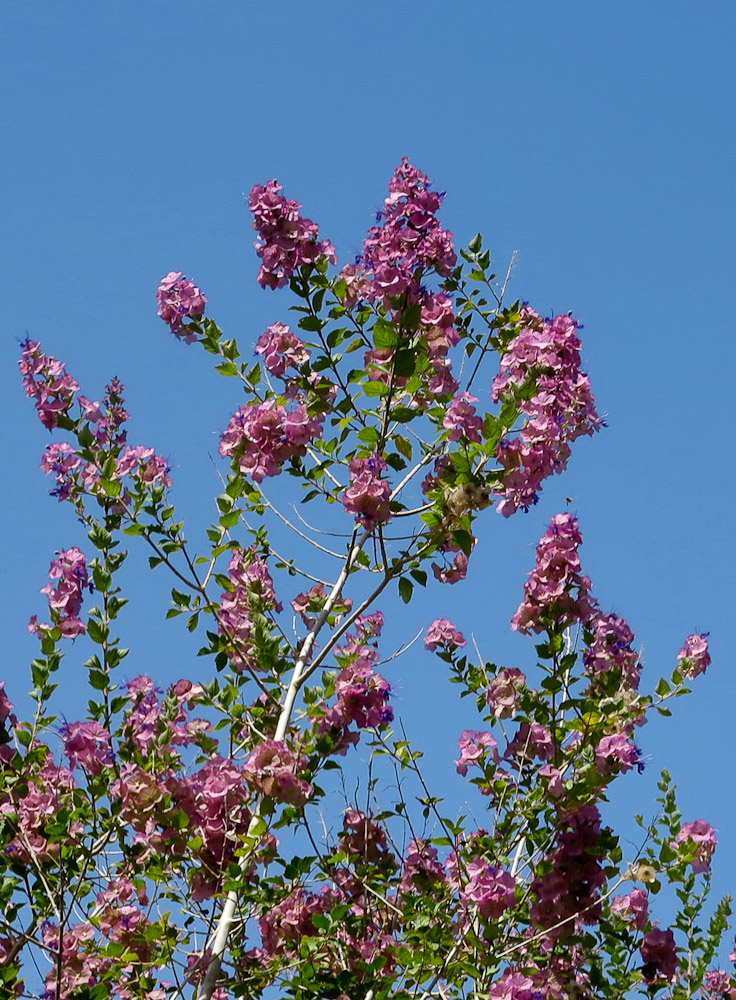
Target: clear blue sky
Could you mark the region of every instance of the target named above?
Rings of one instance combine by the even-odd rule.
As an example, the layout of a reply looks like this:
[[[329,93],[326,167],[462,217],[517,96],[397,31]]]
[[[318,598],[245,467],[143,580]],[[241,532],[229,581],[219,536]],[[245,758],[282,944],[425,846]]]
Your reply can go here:
[[[424,620],[448,613],[467,634],[475,629],[484,656],[513,665],[527,662],[531,645],[507,630],[546,520],[571,498],[586,539],[582,557],[600,603],[627,617],[644,649],[646,676],[669,671],[686,634],[710,629],[714,664],[670,722],[654,721],[640,734],[650,773],[625,779],[623,805],[645,811],[658,768],[669,765],[679,785],[686,819],[708,818],[719,830],[718,888],[736,866],[736,807],[730,790],[735,677],[733,651],[734,311],[736,137],[734,127],[736,7],[728,0],[620,0],[616,3],[533,0],[305,2],[114,0],[4,0],[0,9],[3,148],[0,176],[4,300],[0,371],[5,469],[2,584],[6,657],[1,672],[12,698],[22,704],[26,665],[37,649],[24,624],[44,607],[39,591],[55,550],[84,542],[68,508],[51,499],[37,464],[48,437],[23,395],[15,370],[19,342],[27,333],[65,363],[93,399],[115,372],[127,383],[132,439],[165,453],[173,468],[176,500],[196,535],[213,511],[217,438],[238,403],[234,387],[211,373],[205,354],[175,342],[154,312],[159,277],[175,268],[198,280],[223,328],[246,344],[285,313],[289,295],[261,292],[243,192],[276,176],[333,241],[344,263],[357,251],[400,156],[409,155],[447,194],[442,217],[461,245],[481,229],[501,266],[519,249],[513,292],[544,313],[572,310],[584,323],[585,360],[609,430],[578,445],[568,475],[550,483],[538,508],[509,522],[489,513],[466,585],[431,592]],[[453,756],[457,735],[476,720],[449,701],[433,658],[415,650],[389,667],[397,710],[420,737],[432,730],[431,759]],[[137,596],[128,613],[132,674],[148,671],[164,683],[200,669],[191,644],[162,619],[169,583],[133,568]],[[84,651],[71,649],[62,671],[65,704],[72,705]],[[406,637],[396,625],[387,634],[386,653]],[[438,703],[448,728],[437,734]]]

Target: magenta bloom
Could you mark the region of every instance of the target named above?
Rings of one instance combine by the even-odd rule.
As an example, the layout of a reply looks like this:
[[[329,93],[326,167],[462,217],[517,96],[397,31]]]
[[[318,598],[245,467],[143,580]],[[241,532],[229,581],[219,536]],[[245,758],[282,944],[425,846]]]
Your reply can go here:
[[[731,982],[729,974],[724,970],[717,969],[707,972],[703,978],[703,991],[710,997],[714,998],[727,996],[731,988]]]
[[[280,193],[283,189],[275,179],[264,186],[254,185],[249,197],[249,206],[254,218],[254,227],[260,236],[254,245],[262,264],[257,280],[263,288],[280,288],[285,286],[299,266],[314,264],[325,256],[335,264],[336,259],[334,246],[327,240],[319,241],[319,227],[309,219],[299,215],[300,203],[283,197]]]
[[[701,819],[693,822],[684,824],[678,834],[677,843],[687,843],[696,845],[695,858],[690,862],[693,872],[698,873],[710,871],[710,862],[718,842],[713,827],[706,821]]]
[[[465,730],[457,744],[460,751],[460,758],[455,761],[457,773],[467,776],[468,766],[483,767],[487,756],[491,756],[495,763],[498,763],[498,755],[495,750],[498,741],[488,732]]]
[[[422,839],[416,839],[411,841],[407,847],[404,862],[404,874],[402,879],[401,888],[403,892],[417,891],[428,884],[445,882],[447,877],[443,865],[438,861],[438,850],[427,841]]]
[[[300,807],[305,805],[313,791],[312,785],[307,781],[298,777],[298,773],[306,769],[307,761],[305,755],[292,752],[284,742],[266,739],[252,753],[243,768],[243,775],[250,785],[266,797]]]
[[[564,512],[553,517],[550,526],[537,547],[536,564],[525,585],[525,598],[511,621],[511,628],[527,634],[544,631],[545,626],[544,619],[553,615],[559,623],[570,624],[589,621],[595,609],[595,602],[590,593],[591,580],[582,574],[578,548],[582,541],[577,518]]]
[[[520,691],[526,684],[526,675],[517,668],[502,668],[489,686],[487,697],[489,707],[497,719],[504,719],[509,718],[516,714],[516,707]]]
[[[404,158],[391,179],[389,186],[389,195],[385,202],[380,224],[372,228],[366,238],[361,262],[363,271],[371,279],[360,288],[362,295],[369,300],[399,297],[407,293],[411,296],[418,297],[423,274],[434,272],[443,277],[449,276],[456,261],[451,232],[443,229],[436,216],[442,201],[442,194],[431,191],[430,179]]]
[[[163,278],[157,291],[158,315],[169,325],[172,332],[185,343],[193,343],[198,337],[183,322],[185,318],[200,319],[205,311],[207,299],[198,287],[184,277],[181,272],[171,271]]]
[[[289,367],[297,368],[309,361],[310,355],[303,341],[291,331],[289,327],[281,323],[275,323],[266,330],[256,343],[255,353],[264,356],[264,363],[269,372],[278,377],[282,377]]]
[[[223,593],[221,599],[221,608],[218,617],[218,633],[228,641],[233,668],[238,671],[259,669],[257,649],[255,644],[256,628],[252,617],[271,611],[282,611],[282,606],[277,598],[272,578],[265,561],[256,555],[253,550],[236,549],[231,558],[228,569],[228,576],[233,588]]]
[[[19,368],[22,375],[26,396],[35,400],[35,405],[41,421],[49,431],[58,426],[60,416],[66,415],[74,402],[76,393],[79,389],[79,383],[66,371],[63,363],[42,353],[40,343],[27,339],[21,344],[22,357],[19,363]]]
[[[171,488],[172,482],[169,476],[170,467],[164,458],[155,454],[154,449],[141,446],[132,447],[128,446],[117,459],[115,469],[115,475],[120,478],[130,475],[140,480],[142,484],[153,485],[157,483],[161,483]]]
[[[11,712],[15,705],[10,702],[5,693],[5,689],[4,682],[0,682],[0,726],[8,720],[11,726],[17,725],[17,717]]]
[[[638,689],[640,677],[640,665],[638,653],[630,647],[635,639],[634,633],[624,619],[614,614],[604,614],[596,613],[592,621],[593,641],[583,657],[586,670],[593,675],[619,669],[623,680],[629,688]]]
[[[464,905],[474,904],[482,918],[497,918],[515,904],[515,879],[499,866],[492,865],[484,859],[477,856],[466,866],[467,883],[459,890]]]
[[[621,733],[603,737],[595,748],[595,758],[597,768],[600,774],[607,775],[630,770],[636,765],[641,772],[643,768],[640,751],[625,733]]]
[[[443,422],[443,427],[451,432],[449,436],[449,441],[457,441],[464,440],[479,443],[481,439],[481,433],[483,429],[483,419],[477,415],[472,403],[479,399],[465,392],[454,398],[447,409]]]
[[[498,403],[534,380],[535,394],[529,399],[521,399],[519,406],[526,421],[520,434],[500,440],[496,457],[507,471],[499,491],[503,497],[496,510],[508,517],[520,508],[527,509],[537,501],[542,482],[548,475],[563,472],[570,456],[570,443],[582,435],[591,435],[603,426],[597,412],[588,377],[580,368],[581,343],[576,333],[577,322],[565,314],[550,320],[543,319],[533,310],[526,307],[522,311],[523,327],[501,359],[500,370],[493,383],[492,398]]]
[[[519,972],[513,972],[509,969],[504,972],[499,980],[490,987],[490,1000],[532,1000],[545,995],[543,991],[537,989],[533,980]]]
[[[343,493],[342,502],[345,510],[356,515],[358,521],[367,529],[373,528],[390,520],[390,484],[379,476],[387,470],[387,464],[378,454],[368,458],[353,458],[349,464],[351,484]]]
[[[438,645],[454,647],[462,647],[466,645],[466,641],[460,631],[447,619],[441,618],[435,620],[430,626],[425,636],[424,641],[425,646],[428,650],[433,651],[437,649]]]
[[[324,414],[308,416],[306,403],[300,403],[293,412],[272,399],[259,404],[242,406],[231,419],[222,436],[219,451],[222,456],[230,458],[241,473],[259,483],[268,477],[280,474],[282,466],[292,458],[306,454],[306,446],[311,439],[321,437]]]
[[[79,764],[88,774],[97,775],[112,764],[111,737],[109,731],[96,721],[70,723],[62,728],[62,735],[64,742],[64,751],[70,762],[72,771]]]
[[[677,971],[677,956],[673,931],[669,929],[664,931],[659,928],[654,928],[646,934],[640,949],[640,953],[645,964],[642,970],[642,976],[645,982],[652,982],[657,979],[663,978],[671,981],[675,979]]]
[[[629,921],[639,930],[644,930],[648,921],[648,896],[645,890],[635,889],[631,893],[614,897],[611,903],[611,914],[617,914]]]
[[[34,615],[27,629],[33,634],[39,631],[58,627],[64,637],[74,638],[86,631],[86,626],[79,617],[81,611],[83,591],[89,584],[85,555],[77,548],[73,548],[58,553],[58,558],[52,561],[49,572],[51,582],[41,589],[41,593],[47,594],[53,624],[39,624]]]
[[[688,636],[678,655],[679,668],[684,677],[691,679],[705,672],[711,661],[708,649],[708,632]]]

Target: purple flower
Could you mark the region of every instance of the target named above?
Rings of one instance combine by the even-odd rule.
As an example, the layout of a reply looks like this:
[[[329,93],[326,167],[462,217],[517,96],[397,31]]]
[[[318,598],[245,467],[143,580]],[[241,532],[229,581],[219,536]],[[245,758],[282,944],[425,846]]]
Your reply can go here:
[[[675,979],[677,970],[677,956],[673,931],[669,929],[664,931],[659,928],[654,928],[645,935],[640,951],[644,964],[641,975],[646,983],[662,978],[671,981]]]
[[[630,922],[639,930],[644,930],[648,922],[648,896],[645,890],[635,889],[631,893],[614,897],[611,903],[611,913],[619,915]]]
[[[537,547],[536,564],[525,585],[525,598],[511,621],[511,628],[527,634],[544,631],[546,618],[553,615],[558,622],[567,625],[577,622],[588,623],[597,607],[590,593],[591,580],[582,574],[578,548],[582,541],[577,518],[564,512],[553,517],[550,526]]]
[[[78,382],[66,372],[64,364],[42,353],[40,343],[27,339],[21,344],[22,357],[19,363],[19,368],[22,375],[26,396],[35,400],[35,405],[41,421],[49,431],[58,426],[60,416],[66,415],[74,402],[75,395],[79,388]]]
[[[299,214],[300,204],[281,195],[282,187],[275,179],[264,186],[254,185],[249,197],[249,207],[254,217],[254,227],[260,236],[254,245],[262,264],[257,280],[263,288],[269,287],[274,289],[284,287],[298,267],[315,263],[325,256],[335,264],[336,259],[334,246],[327,240],[319,241],[319,228],[315,223]]]
[[[708,649],[708,632],[688,636],[678,655],[679,668],[684,677],[691,679],[705,672],[711,661]]]
[[[696,848],[694,857],[690,862],[693,872],[698,873],[710,871],[710,864],[712,856],[718,843],[713,827],[706,821],[701,819],[690,823],[685,823],[680,830],[677,837],[677,843],[685,843]]]
[[[581,343],[576,333],[578,323],[566,314],[545,321],[534,310],[524,307],[522,311],[522,328],[501,359],[500,370],[493,383],[492,394],[493,401],[516,400],[526,422],[517,436],[501,438],[496,456],[506,473],[499,491],[504,497],[496,507],[499,512],[508,517],[520,508],[527,509],[537,501],[542,482],[547,476],[564,471],[570,455],[570,443],[582,435],[591,435],[603,425],[598,416],[588,377],[580,368]],[[530,384],[534,385],[534,395],[519,401],[517,393]]]
[[[431,651],[437,650],[438,645],[452,647],[462,647],[466,645],[466,640],[460,631],[447,619],[441,618],[433,621],[426,634],[424,640],[425,648]]]
[[[297,368],[309,361],[310,355],[303,341],[291,331],[289,327],[281,323],[275,323],[266,330],[256,343],[255,354],[264,355],[264,363],[269,372],[278,377],[282,377],[289,367]]]
[[[49,572],[51,582],[41,589],[41,593],[47,594],[53,624],[39,624],[35,615],[27,628],[32,634],[53,628],[58,627],[64,637],[74,638],[86,631],[86,626],[79,617],[81,609],[83,590],[88,586],[92,587],[89,582],[85,555],[76,547],[58,553],[58,558],[52,561]]]
[[[342,502],[345,510],[356,515],[357,519],[364,528],[371,529],[390,520],[390,484],[381,478],[381,473],[387,471],[387,465],[381,456],[375,455],[368,458],[353,458],[349,464],[351,484],[343,493]]]
[[[205,311],[207,299],[198,287],[184,277],[182,273],[171,271],[163,278],[157,291],[158,315],[169,325],[172,332],[185,343],[191,343],[197,340],[196,333],[184,324],[184,319],[188,317],[199,321]]]

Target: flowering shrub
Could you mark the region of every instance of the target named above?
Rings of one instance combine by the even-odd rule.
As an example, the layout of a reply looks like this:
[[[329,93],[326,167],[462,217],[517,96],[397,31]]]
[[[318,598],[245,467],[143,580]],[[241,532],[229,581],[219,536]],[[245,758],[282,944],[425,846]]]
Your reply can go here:
[[[644,686],[634,633],[624,619],[600,608],[583,568],[581,527],[571,513],[554,515],[540,543],[510,628],[534,639],[538,662],[530,669],[484,663],[457,626],[445,617],[424,624],[424,650],[406,656],[437,660],[478,711],[458,737],[454,772],[474,787],[467,816],[449,816],[422,769],[420,749],[404,735],[390,698],[398,658],[379,654],[384,609],[407,603],[430,581],[460,585],[477,548],[473,522],[494,509],[507,518],[537,502],[546,477],[564,471],[574,442],[602,428],[581,359],[580,325],[569,315],[543,318],[527,305],[506,302],[479,235],[459,252],[439,217],[443,195],[405,158],[358,258],[332,273],[336,250],[274,180],[250,195],[263,289],[290,289],[295,329],[276,321],[256,340],[254,365],[206,312],[207,298],[181,271],[167,273],[157,292],[159,315],[181,343],[202,345],[235,391],[219,451],[227,466],[206,553],[193,553],[169,496],[171,471],[156,449],[129,442],[123,385],[112,378],[100,400],[82,395],[77,381],[33,340],[22,344],[21,375],[44,427],[59,433],[40,458],[57,500],[69,503],[86,537],[54,558],[45,586],[49,621],[28,626],[41,647],[31,666],[35,712],[29,721],[14,712],[16,678],[0,682],[0,995],[60,1000],[224,1000],[281,994],[323,1000],[489,997],[493,1000],[560,1000],[567,997],[727,997],[736,989],[732,972],[713,967],[731,908],[725,899],[702,924],[717,837],[705,819],[682,823],[669,774],[662,773],[657,814],[633,848],[606,825],[601,808],[612,782],[644,768],[639,727],[710,665],[706,633],[687,636],[670,675]],[[127,541],[146,545],[152,565],[172,574],[171,619],[181,618],[202,643],[197,674],[161,690],[154,675],[122,680],[120,576]],[[77,718],[57,719],[54,677],[65,654],[86,669],[91,700]],[[328,511],[330,549],[322,527],[286,514],[270,479],[284,491]],[[658,925],[656,893],[672,884],[679,909],[668,927]],[[293,558],[274,537],[274,524],[300,535]],[[313,559],[297,555],[310,542]]]

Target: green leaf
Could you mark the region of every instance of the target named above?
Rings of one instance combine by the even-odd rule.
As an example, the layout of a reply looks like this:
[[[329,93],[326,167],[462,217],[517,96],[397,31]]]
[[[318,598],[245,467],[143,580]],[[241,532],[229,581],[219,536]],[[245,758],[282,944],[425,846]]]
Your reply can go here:
[[[372,447],[375,447],[378,443],[380,439],[380,432],[374,427],[369,426],[361,429],[357,435],[358,439]]]
[[[398,585],[399,595],[404,603],[408,604],[411,600],[414,588],[412,583],[407,577],[400,577]]]
[[[389,386],[380,381],[368,381],[363,386],[363,390],[366,396],[373,397],[383,397],[389,394]]]
[[[416,367],[416,356],[413,350],[406,350],[398,351],[394,360],[394,370],[396,375],[403,378],[411,376],[414,372]]]
[[[139,523],[134,523],[123,529],[123,533],[127,535],[135,536],[139,536],[144,535],[146,530],[145,526]]]
[[[109,629],[94,619],[90,618],[87,624],[87,632],[90,638],[93,641],[99,644],[106,642],[109,635]]]
[[[473,254],[477,254],[481,250],[482,244],[482,237],[480,233],[477,233],[471,240],[468,245],[469,251]]]
[[[373,338],[375,347],[381,350],[394,349],[398,346],[400,338],[399,332],[394,325],[380,320],[376,322],[373,331]]]
[[[240,516],[240,511],[236,509],[228,513],[222,515],[219,520],[220,525],[224,528],[228,529],[233,527],[238,523]]]
[[[394,442],[399,452],[409,461],[412,459],[412,446],[408,439],[402,436],[398,435],[394,438]]]
[[[215,370],[224,376],[230,377],[238,375],[238,368],[236,364],[232,362],[224,362],[215,366]]]
[[[96,690],[104,691],[109,687],[109,679],[107,674],[101,670],[91,670],[89,673],[89,681],[91,686]]]
[[[101,478],[99,482],[104,493],[108,496],[114,497],[120,495],[122,489],[122,485],[120,481],[106,478]]]

